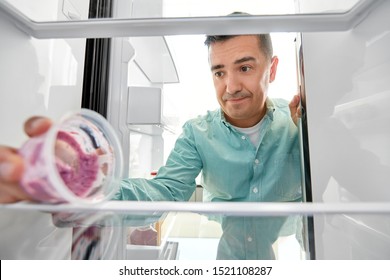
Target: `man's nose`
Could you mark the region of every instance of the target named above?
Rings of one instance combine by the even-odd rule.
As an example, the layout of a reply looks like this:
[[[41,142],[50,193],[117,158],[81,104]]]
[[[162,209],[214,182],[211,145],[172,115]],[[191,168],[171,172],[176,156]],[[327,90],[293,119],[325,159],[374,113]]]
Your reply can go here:
[[[242,89],[242,85],[240,79],[235,75],[228,75],[228,76],[226,79],[226,92],[229,94],[236,94],[236,93],[241,91]]]

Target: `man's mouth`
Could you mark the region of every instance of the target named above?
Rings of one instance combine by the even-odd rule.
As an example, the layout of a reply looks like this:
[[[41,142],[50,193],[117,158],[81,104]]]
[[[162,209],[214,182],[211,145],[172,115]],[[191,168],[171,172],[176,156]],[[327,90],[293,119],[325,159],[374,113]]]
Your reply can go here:
[[[228,101],[237,102],[249,97],[250,97],[250,94],[242,92],[234,94],[230,94],[226,93],[222,96],[222,100],[224,101]]]

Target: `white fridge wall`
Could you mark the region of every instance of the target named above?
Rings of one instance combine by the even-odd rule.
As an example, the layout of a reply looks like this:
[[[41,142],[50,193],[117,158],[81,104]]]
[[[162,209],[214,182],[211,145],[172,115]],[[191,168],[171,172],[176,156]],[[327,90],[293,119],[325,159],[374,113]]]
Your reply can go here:
[[[390,100],[390,54],[388,50],[390,43],[390,1],[385,1],[354,29],[346,32],[304,33],[302,43],[303,49],[307,104],[311,173],[314,202],[390,201],[390,128],[389,124],[390,118],[389,108]],[[334,216],[328,215],[322,218],[315,217],[315,229],[316,255],[318,259],[347,259],[390,258],[390,219],[386,216],[357,215],[352,217],[345,215]]]
[[[0,50],[0,141],[1,145],[6,145],[18,147],[27,139],[23,131],[23,122],[32,115],[45,115],[57,120],[65,112],[80,108],[84,62],[85,39],[71,40],[42,40],[34,39],[23,33],[0,14],[0,35],[1,39]],[[70,229],[61,229],[53,226],[51,214],[39,212],[0,211],[0,259],[54,259],[70,257],[71,235]]]
[[[85,39],[61,40],[63,39],[43,40],[34,39],[23,33],[3,17],[0,17],[0,34],[2,42],[0,46],[0,74],[0,94],[1,98],[0,113],[1,143],[10,145],[19,146],[26,138],[23,133],[22,129],[24,121],[32,115],[45,115],[57,119],[66,112],[80,108],[81,100],[85,45]]]

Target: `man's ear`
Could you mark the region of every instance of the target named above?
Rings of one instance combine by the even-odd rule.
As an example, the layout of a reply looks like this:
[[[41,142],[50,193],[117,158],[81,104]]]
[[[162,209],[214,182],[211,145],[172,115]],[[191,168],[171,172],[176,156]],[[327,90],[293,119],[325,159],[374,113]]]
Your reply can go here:
[[[278,60],[279,61],[277,56],[273,56],[271,60],[270,75],[269,81],[270,83],[274,81],[276,77],[277,68],[278,64]]]

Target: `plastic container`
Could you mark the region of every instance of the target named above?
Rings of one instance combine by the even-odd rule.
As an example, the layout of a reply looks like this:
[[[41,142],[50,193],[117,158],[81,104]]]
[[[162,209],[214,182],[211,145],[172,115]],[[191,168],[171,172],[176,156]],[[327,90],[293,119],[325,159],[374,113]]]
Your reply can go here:
[[[121,216],[106,212],[97,212],[93,213],[89,212],[57,212],[52,214],[52,220],[54,225],[58,228],[72,228],[71,260],[110,260],[115,259],[121,239],[122,231],[120,227],[122,224]],[[67,244],[56,244],[61,248],[69,248],[69,240],[66,238],[58,241]],[[58,259],[65,259],[70,257],[68,255],[58,255]],[[65,250],[67,254],[69,253],[69,250]]]
[[[19,151],[25,161],[25,171],[20,183],[26,192],[35,200],[50,203],[96,203],[110,199],[115,194],[119,187],[119,181],[122,177],[123,157],[120,143],[113,129],[106,119],[96,112],[82,108],[79,112],[75,112],[65,115],[58,124],[54,124],[49,131],[40,136],[31,138],[23,145]]]

